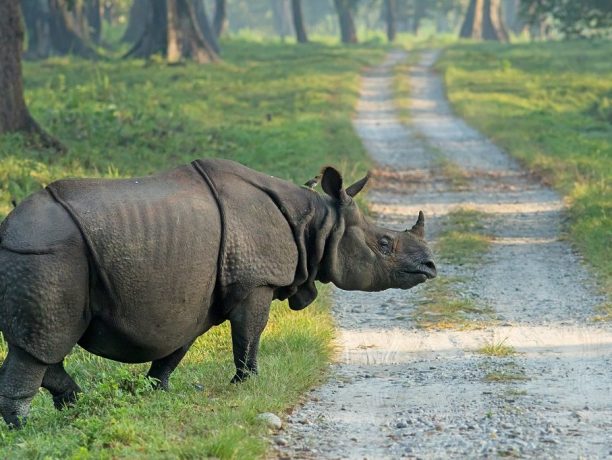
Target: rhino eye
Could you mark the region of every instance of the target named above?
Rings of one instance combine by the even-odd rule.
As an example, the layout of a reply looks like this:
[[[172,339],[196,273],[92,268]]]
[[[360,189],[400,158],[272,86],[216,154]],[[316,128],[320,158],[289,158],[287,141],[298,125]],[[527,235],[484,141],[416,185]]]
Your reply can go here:
[[[386,255],[390,254],[392,247],[392,245],[391,240],[385,237],[381,237],[378,242],[381,253],[385,254]]]

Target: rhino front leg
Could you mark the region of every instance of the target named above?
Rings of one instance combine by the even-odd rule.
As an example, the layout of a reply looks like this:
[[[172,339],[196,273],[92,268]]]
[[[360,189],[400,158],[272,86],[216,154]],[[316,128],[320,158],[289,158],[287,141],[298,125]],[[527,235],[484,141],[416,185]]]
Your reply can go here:
[[[52,396],[55,408],[59,410],[71,405],[76,401],[77,395],[81,392],[80,388],[72,378],[65,370],[62,362],[49,366],[44,376],[42,383],[42,387],[48,390]]]
[[[36,394],[41,385],[47,366],[20,348],[9,344],[9,352],[0,369],[0,413],[8,425],[15,428],[20,428],[24,423],[29,411],[31,401]]]
[[[156,380],[156,388],[164,390],[169,390],[169,378],[171,374],[176,368],[187,352],[195,340],[194,340],[173,352],[172,354],[158,360],[152,362],[152,364],[147,376]]]
[[[273,291],[268,287],[262,287],[254,290],[249,296],[233,309],[230,318],[234,361],[236,368],[236,373],[230,383],[236,383],[244,381],[251,374],[257,374],[257,356],[260,337],[268,321],[271,301],[273,297]]]

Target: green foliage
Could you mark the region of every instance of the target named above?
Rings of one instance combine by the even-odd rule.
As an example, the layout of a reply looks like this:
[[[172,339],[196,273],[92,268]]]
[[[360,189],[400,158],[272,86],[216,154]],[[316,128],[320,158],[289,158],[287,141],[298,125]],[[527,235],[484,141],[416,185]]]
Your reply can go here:
[[[0,137],[0,215],[10,211],[10,198],[19,200],[55,179],[68,176],[122,177],[147,174],[204,156],[228,157],[265,172],[301,183],[317,174],[322,165],[332,163],[343,167],[350,181],[368,168],[364,150],[352,130],[351,115],[356,98],[361,67],[376,62],[385,50],[365,47],[344,48],[319,45],[300,47],[232,41],[224,44],[224,63],[211,66],[170,66],[144,61],[94,62],[63,58],[25,64],[26,96],[34,117],[69,146],[69,153],[61,157],[34,149],[19,135]],[[21,431],[11,431],[0,425],[0,458],[258,458],[266,450],[265,429],[254,417],[263,411],[282,412],[296,403],[301,394],[322,379],[329,357],[333,328],[325,288],[317,303],[300,312],[290,311],[284,303],[275,303],[261,343],[260,375],[240,385],[229,385],[234,370],[228,325],[217,326],[198,339],[171,379],[171,392],[153,391],[144,376],[147,365],[126,365],[100,358],[76,348],[68,358],[66,367],[85,391],[75,406],[58,413],[43,390],[34,400],[29,424]],[[0,359],[7,349],[0,340]]]
[[[436,251],[444,261],[457,265],[473,264],[482,262],[482,257],[489,249],[491,237],[486,234],[483,222],[484,218],[484,214],[476,210],[460,208],[450,212],[443,223],[443,228],[436,244]]]
[[[36,120],[69,147],[69,153],[59,158],[28,147],[20,136],[5,136],[0,141],[0,216],[10,211],[10,198],[22,200],[26,195],[55,179],[68,176],[122,177],[147,174],[201,157],[222,157],[232,159],[268,173],[302,183],[317,174],[321,166],[331,162],[344,168],[350,179],[364,172],[368,165],[363,148],[353,132],[350,118],[358,89],[358,70],[383,54],[383,49],[363,47],[348,48],[312,44],[305,47],[232,41],[224,44],[224,62],[218,65],[200,66],[193,64],[172,67],[144,61],[94,62],[70,58],[54,58],[41,63],[25,63],[26,98]]]
[[[523,44],[510,47],[496,44],[455,45],[447,51],[439,67],[444,71],[449,97],[455,109],[500,146],[522,161],[526,166],[564,194],[569,206],[569,231],[573,240],[602,276],[605,289],[610,292],[612,288],[612,174],[612,123],[608,120],[610,95],[612,91],[612,48],[609,41],[581,41]]]
[[[610,35],[612,31],[612,3],[608,0],[521,0],[521,7],[522,13],[530,22],[535,23],[551,18],[553,22],[566,37],[573,37],[603,35]]]

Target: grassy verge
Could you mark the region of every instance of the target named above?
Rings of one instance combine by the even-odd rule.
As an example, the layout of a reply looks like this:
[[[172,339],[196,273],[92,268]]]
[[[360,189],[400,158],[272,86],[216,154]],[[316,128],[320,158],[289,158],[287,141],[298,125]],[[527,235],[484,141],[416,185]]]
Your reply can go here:
[[[601,275],[603,287],[609,295],[612,291],[612,168],[612,48],[609,41],[582,41],[576,42],[523,44],[510,46],[490,44],[455,45],[447,50],[438,67],[444,72],[449,99],[457,112],[490,137],[499,145],[519,159],[529,168],[563,193],[569,205],[569,232],[573,241]]]
[[[491,312],[489,308],[480,306],[472,299],[465,297],[458,297],[457,292],[461,290],[462,280],[458,278],[446,277],[437,280],[426,287],[424,299],[418,302],[412,316],[419,328],[436,330],[449,329],[469,330],[483,328],[490,319]]]
[[[459,297],[456,293],[462,291],[463,278],[455,277],[445,277],[425,286],[425,297],[418,305],[413,316],[419,327],[430,329],[444,329],[455,328],[464,330],[484,327],[489,322],[493,319],[493,311],[487,306],[478,305],[474,300],[468,297]],[[482,262],[482,258],[489,249],[490,237],[486,234],[483,222],[484,215],[478,211],[467,209],[458,209],[449,213],[443,223],[443,227],[434,246],[435,253],[442,261],[456,266],[471,265]]]
[[[494,341],[488,342],[484,344],[478,349],[476,351],[481,354],[488,356],[499,357],[507,357],[515,355],[517,353],[514,347],[505,344],[505,339],[500,341]]]
[[[35,119],[69,146],[69,154],[57,158],[28,146],[20,136],[0,137],[0,216],[9,212],[11,199],[19,200],[55,179],[68,176],[117,177],[146,174],[205,156],[228,157],[260,170],[301,183],[315,175],[323,164],[333,163],[341,166],[350,178],[368,169],[362,146],[353,133],[350,118],[357,95],[359,70],[382,57],[384,49],[311,45],[303,47],[235,41],[224,45],[224,62],[214,66],[189,65],[173,67],[140,61],[93,62],[69,59],[54,59],[25,65],[26,95]],[[241,385],[229,385],[233,370],[228,326],[222,325],[201,336],[172,377],[170,393],[152,391],[142,376],[146,365],[125,365],[105,360],[77,349],[67,358],[67,368],[86,392],[75,407],[56,413],[48,395],[42,393],[34,399],[29,426],[17,432],[0,427],[0,458],[255,458],[263,455],[268,444],[262,436],[267,430],[254,419],[259,412],[281,412],[296,403],[302,393],[321,379],[329,357],[333,328],[324,289],[319,301],[302,312],[291,312],[284,304],[274,303],[271,318],[263,337],[260,356],[261,375]],[[1,343],[0,359],[7,349]]]

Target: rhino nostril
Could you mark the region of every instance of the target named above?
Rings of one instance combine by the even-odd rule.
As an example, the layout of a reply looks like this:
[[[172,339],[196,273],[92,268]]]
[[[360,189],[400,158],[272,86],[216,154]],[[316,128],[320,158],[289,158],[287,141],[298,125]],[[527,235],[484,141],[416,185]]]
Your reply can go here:
[[[424,266],[432,270],[432,271],[436,271],[436,267],[434,263],[435,262],[429,261],[423,264]]]

